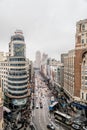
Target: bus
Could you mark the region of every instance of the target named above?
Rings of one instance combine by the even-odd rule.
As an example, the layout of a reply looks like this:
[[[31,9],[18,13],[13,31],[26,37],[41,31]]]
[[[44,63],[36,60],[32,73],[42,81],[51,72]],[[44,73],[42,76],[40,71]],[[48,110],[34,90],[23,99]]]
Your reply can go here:
[[[49,110],[50,112],[56,110],[57,109],[59,104],[57,103],[59,102],[54,102],[49,106]]]
[[[60,122],[59,121],[65,124],[70,125],[72,124],[72,117],[59,111],[55,111],[54,114],[54,118],[56,123]]]
[[[78,102],[72,102],[71,104],[71,108],[72,106],[77,108],[81,110],[84,109],[82,110],[87,110],[87,105],[86,104],[82,104]]]

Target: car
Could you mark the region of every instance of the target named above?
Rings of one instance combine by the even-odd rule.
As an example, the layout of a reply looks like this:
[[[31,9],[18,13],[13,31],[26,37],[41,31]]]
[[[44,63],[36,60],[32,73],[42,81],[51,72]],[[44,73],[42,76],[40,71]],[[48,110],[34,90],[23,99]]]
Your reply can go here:
[[[6,113],[8,112],[4,111],[3,114],[4,119],[6,119],[11,122],[12,116],[12,112]]]
[[[82,130],[87,130],[87,126],[83,126]]]
[[[34,109],[35,105],[34,106],[33,104],[32,109]]]
[[[82,124],[82,130],[87,130],[87,118]]]
[[[43,105],[44,104],[40,103],[40,108],[43,108]]]
[[[48,129],[51,130],[55,130],[55,128],[50,122],[47,126]]]
[[[76,124],[72,124],[72,127],[77,130],[80,130],[80,126]]]
[[[37,110],[39,108],[39,104],[37,104],[36,107]]]
[[[72,123],[72,127],[77,130],[86,130],[82,128],[87,124],[87,119],[83,116],[79,116],[81,117],[76,117]]]

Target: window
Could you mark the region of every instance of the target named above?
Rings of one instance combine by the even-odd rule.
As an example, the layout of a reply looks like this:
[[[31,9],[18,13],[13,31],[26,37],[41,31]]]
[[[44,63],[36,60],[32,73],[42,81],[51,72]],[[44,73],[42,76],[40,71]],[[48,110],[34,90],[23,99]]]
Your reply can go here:
[[[87,76],[85,76],[85,80],[87,80]],[[83,79],[84,79],[84,78],[83,77]]]
[[[82,93],[82,99],[84,99],[84,93]]]
[[[82,39],[82,43],[84,43],[84,39]]]
[[[85,25],[83,23],[82,28],[83,32],[85,29]]]
[[[84,34],[81,35],[84,36]]]
[[[85,85],[87,85],[87,81],[86,80]]]
[[[86,95],[86,101],[87,99],[87,93]]]

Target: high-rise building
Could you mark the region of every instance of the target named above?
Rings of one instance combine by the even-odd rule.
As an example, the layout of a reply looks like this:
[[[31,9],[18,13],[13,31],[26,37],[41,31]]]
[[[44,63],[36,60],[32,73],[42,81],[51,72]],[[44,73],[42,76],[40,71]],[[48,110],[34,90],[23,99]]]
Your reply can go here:
[[[27,65],[26,54],[25,56],[26,52],[26,47],[24,38],[23,34],[21,30],[17,30],[13,36],[12,35],[11,40],[9,44],[9,56],[7,56],[7,59],[2,62],[0,62],[1,74],[1,84],[4,90],[5,94],[5,95],[7,98],[7,99],[9,98],[10,103],[14,105],[12,106],[16,106],[18,107],[26,104],[28,99],[29,94],[28,89],[28,78],[27,67],[30,65]],[[3,69],[3,74],[2,72]]]
[[[36,52],[35,64],[35,68],[36,68],[40,69],[41,63],[41,52],[39,51]]]
[[[64,59],[66,55],[67,56],[69,55],[67,53],[63,53],[62,55],[61,53],[61,63],[64,63]]]
[[[47,77],[47,63],[48,55],[44,53],[42,54],[41,65],[41,74],[42,72],[44,76]]]
[[[11,98],[12,98],[12,101],[14,105],[24,104],[22,103],[26,104],[27,100],[28,92],[28,77],[27,79],[28,75],[27,77],[26,63],[25,50],[26,48],[24,38],[22,31],[18,30],[17,30],[13,36],[12,35],[11,40],[9,44],[9,55],[8,60],[10,68],[10,70],[9,70],[7,78],[8,78],[8,91],[7,95]]]
[[[78,97],[82,100],[85,101],[87,101],[87,19],[83,20],[79,20],[81,21],[77,22],[76,27],[76,35],[75,37],[76,41],[75,45],[75,49],[70,51],[65,55],[68,55],[64,57],[64,86],[65,92],[66,90],[68,94],[75,98]]]
[[[74,67],[74,62],[75,54],[75,50],[71,50],[65,55],[64,60],[64,89],[67,94],[72,98],[73,98],[75,93],[74,92],[75,83],[74,78],[75,80]]]
[[[8,57],[7,53],[1,52],[0,53],[0,71],[1,83],[1,87],[4,92],[8,91],[7,90],[7,76],[9,69],[9,64],[7,62],[7,55]]]
[[[3,95],[1,85],[1,77],[0,80],[0,130],[3,130],[4,123],[3,125],[4,122],[3,121]]]
[[[44,53],[42,55],[41,63],[45,62],[46,64],[48,57],[48,55]]]
[[[74,90],[75,96],[79,96],[78,97],[80,96],[83,100],[87,100],[87,19],[83,20],[79,20],[81,21],[77,22],[76,27],[76,37],[75,52],[75,86]]]

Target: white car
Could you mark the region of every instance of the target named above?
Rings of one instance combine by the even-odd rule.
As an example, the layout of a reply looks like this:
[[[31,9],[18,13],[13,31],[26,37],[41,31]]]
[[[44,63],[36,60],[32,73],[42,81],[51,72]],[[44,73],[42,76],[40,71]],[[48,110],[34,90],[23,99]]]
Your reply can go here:
[[[83,126],[83,130],[87,130],[87,126]]]
[[[37,104],[36,107],[37,110],[39,108],[39,104]]]

